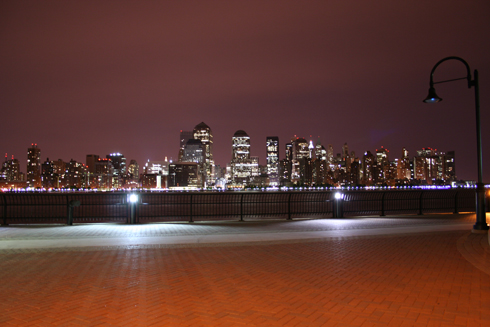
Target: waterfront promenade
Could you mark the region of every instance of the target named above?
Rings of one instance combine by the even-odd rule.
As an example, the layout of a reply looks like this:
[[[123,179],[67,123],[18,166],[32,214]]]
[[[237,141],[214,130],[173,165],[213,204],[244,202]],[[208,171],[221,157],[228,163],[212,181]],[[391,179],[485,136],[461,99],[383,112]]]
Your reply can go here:
[[[490,326],[490,253],[487,234],[474,234],[470,232],[475,219],[474,214],[465,215],[441,214],[417,216],[367,217],[286,221],[171,223],[137,225],[113,224],[11,226],[0,228],[0,295],[1,301],[0,326]]]

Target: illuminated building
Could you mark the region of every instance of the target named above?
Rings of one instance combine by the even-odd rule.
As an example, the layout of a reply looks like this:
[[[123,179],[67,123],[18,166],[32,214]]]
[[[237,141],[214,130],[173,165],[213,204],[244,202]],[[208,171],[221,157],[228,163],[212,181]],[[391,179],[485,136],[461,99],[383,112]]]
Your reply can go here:
[[[139,165],[136,160],[132,159],[128,167],[129,183],[128,181],[130,187],[138,187],[139,185],[139,177],[140,179],[139,172]]]
[[[157,189],[166,188],[167,186],[167,175],[153,174],[142,174],[141,177],[141,187],[145,189]]]
[[[113,167],[113,176],[112,187],[116,189],[121,189],[126,182],[128,178],[127,174],[126,159],[121,153],[112,153],[106,156],[106,158],[111,160]]]
[[[169,162],[165,156],[165,161],[152,161],[148,160],[143,169],[143,173],[141,176],[141,184],[143,188],[167,188],[167,177],[169,173],[169,165],[171,161]]]
[[[279,138],[276,136],[270,136],[266,138],[266,147],[267,169],[267,173],[269,180],[269,186],[279,186]]]
[[[1,180],[10,182],[23,181],[24,177],[23,175],[20,171],[20,163],[18,159],[14,159],[12,155],[12,159],[8,160],[7,158],[7,154],[6,153],[5,161],[2,165],[0,176]]]
[[[308,142],[303,138],[292,138],[292,149],[291,176],[291,182],[297,184],[301,184],[305,183],[305,181],[307,170],[306,166],[308,161],[305,159],[310,159],[310,148]]]
[[[320,138],[318,138],[318,139],[315,146],[315,157],[320,160],[327,161],[327,151],[323,145],[321,145]]]
[[[437,149],[428,148],[424,148],[421,150],[417,151],[417,156],[413,158],[414,179],[419,180],[419,181],[430,185],[444,183],[444,181],[451,181],[456,179],[455,170],[454,151],[448,152],[448,154],[441,152],[437,152]]]
[[[36,144],[32,143],[30,148],[28,148],[27,157],[27,174],[26,178],[27,182],[27,187],[34,188],[39,188],[42,186],[41,177],[41,151]]]
[[[250,182],[252,175],[252,166],[253,166],[250,155],[250,138],[246,132],[242,130],[238,130],[232,137],[232,149],[231,172],[231,177],[233,185],[244,185]]]
[[[373,166],[373,173],[374,180],[376,184],[380,185],[384,184],[387,178],[387,173],[390,168],[390,164],[388,154],[389,154],[389,150],[385,149],[382,145],[380,149],[376,149],[376,160],[374,165]]]
[[[205,151],[204,150],[205,163],[204,168],[206,172],[206,185],[210,185],[213,184],[214,176],[213,144],[213,137],[212,132],[209,126],[202,122],[194,127],[193,133],[194,139],[197,139],[201,141],[204,147]]]
[[[363,184],[369,186],[373,184],[374,180],[374,170],[375,160],[373,154],[369,151],[367,151],[364,155],[363,157],[361,169],[362,169],[361,177],[362,181]]]
[[[89,181],[89,186],[92,188],[109,190],[113,188],[113,180],[114,170],[111,159],[105,158],[98,158],[94,165],[95,169],[94,168],[94,173]]]
[[[151,174],[168,175],[168,167],[169,163],[165,157],[166,161],[152,161],[148,160],[144,167],[144,174]]]
[[[64,178],[66,182],[66,187],[71,188],[79,189],[87,187],[88,175],[88,167],[82,163],[76,161],[72,159],[66,163],[66,170]]]
[[[56,161],[50,161],[48,157],[47,159],[42,165],[42,172],[41,177],[42,183],[42,187],[47,189],[52,188],[60,188],[66,185],[64,180],[65,178],[65,174],[66,166],[64,161],[60,159]]]
[[[455,151],[448,151],[444,156],[444,161],[443,159],[444,167],[444,174],[443,178],[448,181],[454,181],[458,178],[456,177],[455,156]]]
[[[410,180],[411,176],[410,171],[410,160],[408,155],[408,151],[404,148],[402,148],[402,155],[400,159],[397,163],[397,179],[400,180],[406,180],[404,181]]]
[[[303,138],[295,138],[297,139],[292,139],[292,147],[293,151],[292,156],[292,160],[298,160],[302,158],[309,158],[310,152],[310,150],[308,142]]]

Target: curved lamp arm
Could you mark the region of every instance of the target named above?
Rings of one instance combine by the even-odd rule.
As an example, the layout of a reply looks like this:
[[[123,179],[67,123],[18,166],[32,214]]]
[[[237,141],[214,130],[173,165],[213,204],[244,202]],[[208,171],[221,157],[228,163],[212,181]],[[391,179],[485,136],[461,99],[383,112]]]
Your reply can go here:
[[[467,62],[463,59],[459,57],[455,56],[449,56],[438,61],[432,69],[430,75],[430,87],[433,87],[434,84],[449,82],[457,80],[467,79],[468,83],[468,88],[470,88],[475,85],[473,80],[472,82],[470,68]],[[449,60],[457,60],[461,62],[465,65],[467,72],[467,76],[465,77],[454,79],[436,82],[433,82],[433,75],[437,67],[442,63]]]

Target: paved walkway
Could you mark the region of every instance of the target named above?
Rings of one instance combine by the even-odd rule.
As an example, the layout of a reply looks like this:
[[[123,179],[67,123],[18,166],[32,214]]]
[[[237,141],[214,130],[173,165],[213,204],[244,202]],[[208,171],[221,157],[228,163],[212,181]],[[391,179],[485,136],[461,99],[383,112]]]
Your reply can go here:
[[[256,222],[232,222],[135,225],[102,224],[67,226],[13,226],[0,228],[0,326],[402,326],[490,326],[490,252],[487,235],[470,233],[475,215],[427,215],[425,216]]]

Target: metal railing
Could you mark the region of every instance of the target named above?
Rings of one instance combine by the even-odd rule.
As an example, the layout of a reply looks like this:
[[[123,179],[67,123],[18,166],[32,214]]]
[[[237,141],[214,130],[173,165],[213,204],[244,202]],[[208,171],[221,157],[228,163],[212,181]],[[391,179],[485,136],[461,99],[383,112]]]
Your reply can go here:
[[[475,191],[471,189],[449,189],[447,190],[388,190],[376,191],[354,190],[342,191],[343,195],[339,200],[334,197],[337,191],[255,192],[139,192],[137,203],[130,203],[127,192],[101,193],[0,193],[0,220],[4,226],[11,224],[47,224],[54,223],[61,224],[106,222],[129,223],[140,223],[182,221],[193,221],[265,219],[321,218],[370,215],[407,214],[475,212]]]

